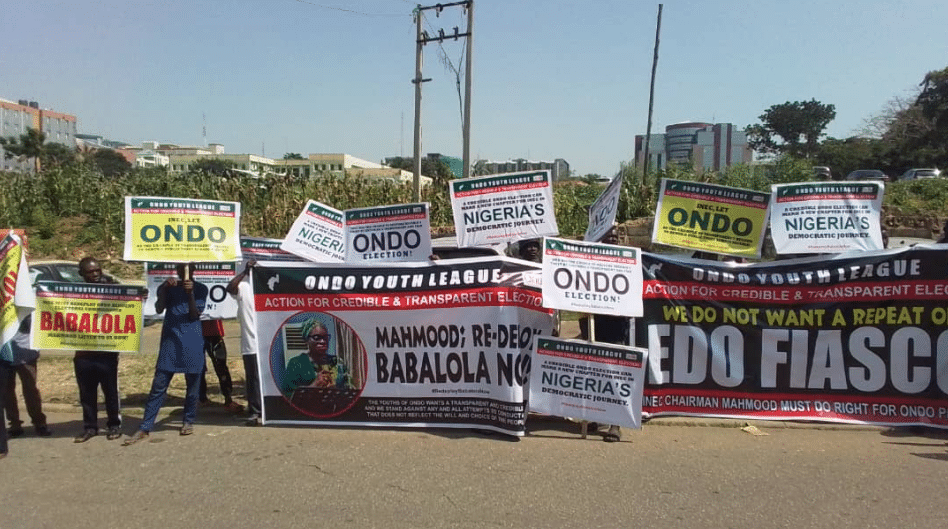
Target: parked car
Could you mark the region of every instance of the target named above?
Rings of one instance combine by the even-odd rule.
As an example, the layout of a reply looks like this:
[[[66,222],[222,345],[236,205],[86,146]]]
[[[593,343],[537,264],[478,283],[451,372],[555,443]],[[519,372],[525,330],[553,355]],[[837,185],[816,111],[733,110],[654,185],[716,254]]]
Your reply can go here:
[[[825,166],[813,166],[813,175],[815,179],[820,180],[832,180],[832,172],[830,168]]]
[[[39,261],[27,264],[29,271],[31,282],[34,286],[38,281],[69,282],[84,282],[84,280],[79,274],[79,268],[77,262],[71,261],[60,261],[52,260],[50,261]],[[113,277],[107,274],[103,274],[109,281],[114,281]]]
[[[936,168],[914,168],[906,171],[900,178],[900,180],[910,180],[934,178],[938,178],[940,175],[940,170]]]
[[[850,172],[846,177],[845,180],[850,181],[856,181],[877,180],[886,182],[890,180],[890,177],[880,170],[861,169]]]

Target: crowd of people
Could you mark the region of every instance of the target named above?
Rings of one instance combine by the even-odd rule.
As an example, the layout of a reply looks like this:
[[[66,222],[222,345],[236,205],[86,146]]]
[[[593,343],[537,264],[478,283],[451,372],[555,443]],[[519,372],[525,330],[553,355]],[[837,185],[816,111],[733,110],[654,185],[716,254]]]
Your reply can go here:
[[[226,364],[226,350],[223,340],[223,329],[218,320],[201,320],[209,291],[206,285],[193,280],[194,263],[176,266],[177,276],[165,280],[157,289],[156,313],[165,313],[151,389],[148,395],[141,424],[133,434],[125,437],[122,444],[127,446],[149,438],[173,375],[183,373],[187,384],[184,412],[180,435],[193,434],[199,400],[207,401],[205,356],[210,357],[220,383],[226,406],[233,412],[244,409],[233,401],[231,377]],[[37,362],[40,352],[30,348],[30,315],[21,324],[15,337],[7,345],[12,362],[0,360],[0,426],[9,419],[9,428],[0,427],[0,459],[8,454],[8,438],[24,435],[15,390],[15,379],[19,377],[27,412],[37,435],[50,436],[37,383]],[[106,439],[113,440],[123,437],[118,386],[118,353],[106,351],[76,351],[73,361],[82,414],[83,429],[73,440],[77,443],[83,443],[99,435],[98,398],[100,388],[105,401],[106,417]],[[226,291],[237,299],[248,408],[247,425],[259,425],[261,409],[256,358],[256,328],[252,289],[247,279],[256,262],[252,260],[227,284]],[[86,283],[112,283],[95,258],[87,257],[79,261],[79,274]]]

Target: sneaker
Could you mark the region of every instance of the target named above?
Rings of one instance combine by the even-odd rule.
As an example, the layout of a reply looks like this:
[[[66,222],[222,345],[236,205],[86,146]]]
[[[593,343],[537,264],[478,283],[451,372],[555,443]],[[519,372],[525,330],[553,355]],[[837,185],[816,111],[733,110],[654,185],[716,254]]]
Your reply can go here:
[[[114,440],[122,437],[122,433],[120,427],[115,426],[113,427],[109,427],[106,434],[106,438],[109,440]]]
[[[83,443],[87,441],[96,436],[98,432],[96,430],[89,428],[91,429],[86,429],[80,434],[75,437],[74,440],[75,443]]]
[[[134,444],[138,442],[146,439],[149,437],[149,433],[141,430],[137,430],[136,433],[130,436],[126,437],[121,446],[128,446]]]
[[[40,426],[36,426],[35,429],[36,434],[41,437],[48,437],[52,435],[51,431],[49,430],[48,426],[44,425]]]
[[[193,424],[189,423],[185,423],[181,428],[180,430],[180,434],[181,436],[185,436],[190,435],[194,433],[194,428]]]
[[[245,426],[251,426],[249,427],[259,426],[262,424],[260,415],[254,414],[247,418],[244,423]]]

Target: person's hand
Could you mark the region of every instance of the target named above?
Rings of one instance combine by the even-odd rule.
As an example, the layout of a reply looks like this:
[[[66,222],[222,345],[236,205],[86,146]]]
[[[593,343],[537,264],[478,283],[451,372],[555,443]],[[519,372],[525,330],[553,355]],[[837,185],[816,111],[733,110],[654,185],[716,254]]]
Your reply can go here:
[[[182,284],[184,289],[186,293],[191,293],[193,290],[193,281],[191,280],[184,280]]]
[[[170,277],[164,282],[165,286],[170,287],[172,287],[177,286],[178,282],[178,278],[176,277]]]
[[[334,382],[332,378],[332,373],[329,371],[321,371],[317,376],[317,378],[313,384],[315,387],[324,388],[330,387],[334,385]]]
[[[257,261],[253,259],[250,260],[246,262],[245,268],[243,272],[245,274],[249,273],[250,270],[257,265]]]

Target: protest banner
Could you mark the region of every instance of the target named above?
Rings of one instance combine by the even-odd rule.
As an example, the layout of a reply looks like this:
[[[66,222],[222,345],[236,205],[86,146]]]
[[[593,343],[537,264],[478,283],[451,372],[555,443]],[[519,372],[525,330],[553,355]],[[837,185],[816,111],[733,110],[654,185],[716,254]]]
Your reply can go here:
[[[2,293],[0,293],[0,360],[12,361],[12,351],[8,343],[17,332],[21,322],[35,308],[35,295],[31,282],[26,257],[26,252],[19,236],[9,229],[0,242],[0,277],[2,277]]]
[[[208,263],[196,263],[192,279],[208,287],[208,296],[201,319],[226,319],[237,318],[237,303],[234,297],[227,294],[226,287],[236,273],[236,263]],[[150,263],[145,263],[144,275],[150,302],[145,303],[143,313],[146,320],[164,319],[164,313],[156,313],[154,301],[158,299],[158,288],[169,278],[177,278],[176,263]]]
[[[236,202],[173,198],[149,197],[127,197],[125,199],[125,232],[124,261],[193,262],[198,261],[235,261],[240,257],[239,238],[240,203]]]
[[[636,317],[642,315],[642,269],[639,249],[624,246],[549,238],[543,239],[542,280],[543,306],[554,309],[622,316]]]
[[[304,259],[281,248],[283,241],[282,239],[277,239],[245,236],[240,238],[242,267],[248,260],[265,261],[298,262],[304,261]]]
[[[880,252],[851,253],[748,265],[670,258],[643,252],[645,317],[636,325],[636,343],[648,347],[648,376],[642,411],[656,415],[691,415],[780,420],[813,420],[884,425],[924,425],[948,428],[948,292],[944,269],[948,251],[938,245]]]
[[[763,243],[769,218],[770,194],[704,183],[663,179],[661,185],[653,229],[652,242],[680,248],[712,252],[740,257],[760,258]]]
[[[344,213],[331,207],[313,200],[309,200],[301,213],[294,222],[280,246],[283,250],[313,262],[343,262],[346,256],[344,222]]]
[[[428,202],[390,206],[384,206],[345,210],[346,262],[368,264],[374,263],[406,261],[427,261],[431,255],[430,215]]]
[[[589,209],[589,217],[587,229],[583,240],[595,242],[601,240],[604,235],[610,231],[616,219],[622,184],[622,179],[621,174],[613,178],[612,180]]]
[[[530,411],[561,417],[567,417],[607,424],[639,428],[641,424],[645,350],[636,348],[574,340],[539,337],[531,366],[529,404]]]
[[[506,265],[529,267],[500,256],[495,260],[475,259],[441,260],[438,264],[390,263],[383,267],[298,264],[254,269],[252,277],[257,315],[258,354],[265,423],[470,428],[482,428],[512,435],[523,435],[526,415],[526,386],[535,337],[552,334],[552,312],[541,307],[539,291],[519,286],[502,272]]]
[[[850,251],[881,250],[884,246],[882,241],[880,216],[885,185],[880,182],[809,182],[772,185],[772,200],[770,226],[772,239],[777,254],[812,253],[836,253]]]
[[[142,311],[145,289],[138,286],[111,284],[89,283],[41,282],[36,287],[37,306],[31,329],[31,341],[33,349],[56,350],[88,350],[118,352],[138,352],[140,348],[140,331],[142,327]]]
[[[486,246],[545,236],[557,236],[558,232],[553,205],[552,179],[549,171],[510,173],[450,181],[451,202],[459,247]]]

